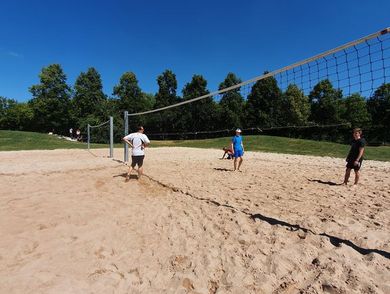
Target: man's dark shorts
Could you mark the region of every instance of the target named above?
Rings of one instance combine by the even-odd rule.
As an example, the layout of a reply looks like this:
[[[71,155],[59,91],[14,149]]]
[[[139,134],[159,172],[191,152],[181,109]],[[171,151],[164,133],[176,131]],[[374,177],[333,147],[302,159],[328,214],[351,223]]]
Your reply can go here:
[[[144,155],[140,156],[132,156],[132,160],[131,167],[132,167],[134,168],[137,164],[139,168],[142,167],[144,159]]]
[[[359,165],[354,165],[354,162],[356,161],[348,161],[346,167],[352,169],[356,170],[354,171],[359,171],[362,165],[363,160],[361,159],[358,164]]]

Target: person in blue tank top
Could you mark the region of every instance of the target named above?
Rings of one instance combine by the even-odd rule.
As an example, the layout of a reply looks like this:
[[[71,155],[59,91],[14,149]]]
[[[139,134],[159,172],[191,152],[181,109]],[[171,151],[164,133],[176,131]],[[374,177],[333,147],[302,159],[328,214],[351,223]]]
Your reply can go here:
[[[240,170],[240,168],[243,161],[244,148],[241,134],[241,130],[239,129],[240,128],[236,129],[236,134],[232,139],[231,147],[233,151],[234,155],[234,171],[238,170],[239,172]],[[238,160],[238,164],[237,166],[237,162]]]

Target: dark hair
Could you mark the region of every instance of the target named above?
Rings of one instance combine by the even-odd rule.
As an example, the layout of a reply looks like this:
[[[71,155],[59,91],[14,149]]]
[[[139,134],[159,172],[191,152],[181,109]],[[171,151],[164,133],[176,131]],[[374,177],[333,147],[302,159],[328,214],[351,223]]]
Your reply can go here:
[[[139,131],[143,130],[144,129],[143,126],[138,126],[137,129]]]

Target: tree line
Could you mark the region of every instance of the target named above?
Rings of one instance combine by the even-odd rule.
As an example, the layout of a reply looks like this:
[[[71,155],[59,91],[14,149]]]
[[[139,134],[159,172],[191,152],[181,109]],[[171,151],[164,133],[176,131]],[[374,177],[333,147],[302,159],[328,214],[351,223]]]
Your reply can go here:
[[[390,83],[384,84],[377,88],[371,97],[364,97],[357,93],[344,97],[341,89],[335,89],[329,80],[319,81],[307,96],[297,85],[290,84],[284,92],[280,89],[275,78],[271,77],[255,82],[247,97],[243,97],[239,88],[223,93],[218,102],[211,97],[179,107],[148,115],[131,117],[129,122],[130,130],[142,123],[149,133],[179,133],[239,128],[270,128],[268,133],[288,136],[345,141],[346,128],[313,129],[304,131],[292,128],[272,129],[276,127],[293,126],[306,126],[311,124],[328,125],[350,123],[347,128],[360,127],[367,129],[372,140],[381,142],[389,141],[390,113]],[[102,80],[98,71],[92,67],[79,74],[72,88],[68,83],[66,75],[59,64],[52,64],[42,69],[39,75],[39,83],[28,88],[32,96],[29,101],[21,103],[9,98],[0,97],[0,128],[4,129],[43,132],[53,131],[59,134],[67,134],[70,127],[86,130],[87,124],[95,125],[107,120],[109,116],[113,116],[115,123],[115,134],[117,141],[123,134],[123,113],[126,109],[130,113],[139,112],[166,106],[208,94],[207,81],[202,75],[193,75],[192,79],[186,84],[179,96],[176,75],[170,70],[166,70],[157,77],[158,90],[156,94],[144,93],[138,84],[137,76],[132,72],[125,72],[114,87],[111,96],[104,94]],[[226,77],[219,85],[219,90],[239,84],[241,80],[233,73],[228,73]],[[102,140],[107,136],[99,134]]]

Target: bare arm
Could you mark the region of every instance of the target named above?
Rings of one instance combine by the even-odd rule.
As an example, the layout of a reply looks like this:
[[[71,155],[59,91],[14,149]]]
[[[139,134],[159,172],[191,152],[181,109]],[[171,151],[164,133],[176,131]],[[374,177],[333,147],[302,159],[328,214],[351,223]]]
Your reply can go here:
[[[144,141],[143,139],[143,145],[144,147],[148,147],[150,143],[150,141],[146,135],[144,135],[145,139]]]
[[[121,139],[132,148],[133,148],[133,145],[132,144],[129,140],[124,137]]]

